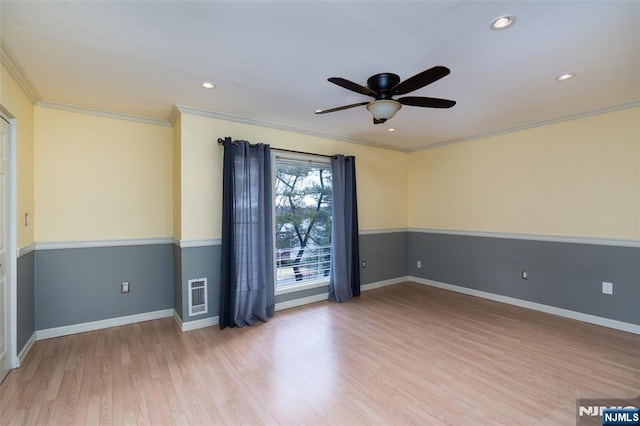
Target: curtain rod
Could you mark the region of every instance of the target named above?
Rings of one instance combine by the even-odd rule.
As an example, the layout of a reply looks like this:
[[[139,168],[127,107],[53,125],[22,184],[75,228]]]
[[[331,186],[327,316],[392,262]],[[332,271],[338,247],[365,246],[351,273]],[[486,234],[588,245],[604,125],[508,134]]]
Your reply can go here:
[[[329,158],[330,158],[334,157],[332,155],[320,154],[308,152],[294,150],[286,149],[281,148],[271,147],[271,150],[283,152],[295,153],[296,154],[311,155]],[[218,142],[219,144],[223,144],[224,143],[224,139],[222,138],[218,138]]]

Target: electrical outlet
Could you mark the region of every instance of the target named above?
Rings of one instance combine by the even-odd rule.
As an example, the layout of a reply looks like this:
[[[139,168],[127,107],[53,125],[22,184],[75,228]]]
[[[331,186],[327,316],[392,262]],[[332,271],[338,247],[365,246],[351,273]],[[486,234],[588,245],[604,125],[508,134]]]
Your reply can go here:
[[[420,269],[421,269],[422,265],[422,263],[419,259],[417,262],[417,268]]]
[[[526,270],[522,270],[521,273],[521,278],[525,280],[528,280],[528,271]]]
[[[365,259],[363,262],[362,260],[362,267],[363,269],[366,268],[367,263]]]
[[[129,293],[130,289],[130,282],[128,281],[123,281],[121,284],[121,293]]]
[[[602,282],[602,293],[605,294],[609,295],[613,295],[613,283],[609,282]]]

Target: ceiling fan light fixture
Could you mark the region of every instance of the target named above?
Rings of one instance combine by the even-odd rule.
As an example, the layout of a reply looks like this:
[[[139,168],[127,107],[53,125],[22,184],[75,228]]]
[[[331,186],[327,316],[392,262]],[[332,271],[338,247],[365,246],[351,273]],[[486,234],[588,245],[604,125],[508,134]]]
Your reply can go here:
[[[395,100],[385,99],[383,100],[376,100],[371,102],[366,105],[367,110],[372,114],[375,119],[380,120],[387,120],[392,118],[395,114],[403,105]]]
[[[491,30],[500,30],[505,29],[515,24],[516,18],[515,16],[511,15],[504,15],[506,16],[501,16],[493,20],[490,26]]]

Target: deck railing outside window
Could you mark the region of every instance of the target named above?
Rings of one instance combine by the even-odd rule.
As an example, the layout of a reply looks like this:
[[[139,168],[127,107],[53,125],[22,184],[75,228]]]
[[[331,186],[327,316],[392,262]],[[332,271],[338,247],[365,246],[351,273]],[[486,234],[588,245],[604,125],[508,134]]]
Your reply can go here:
[[[305,247],[302,257],[296,261],[300,247],[296,247],[276,250],[276,256],[277,286],[285,286],[292,285],[329,278],[331,246]]]

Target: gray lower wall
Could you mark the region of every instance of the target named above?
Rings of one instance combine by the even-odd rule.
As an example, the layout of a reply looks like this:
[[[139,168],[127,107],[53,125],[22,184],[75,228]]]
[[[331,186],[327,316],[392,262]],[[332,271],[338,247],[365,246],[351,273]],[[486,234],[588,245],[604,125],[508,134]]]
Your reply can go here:
[[[35,277],[34,272],[35,256],[35,252],[31,252],[17,258],[17,346],[19,354],[35,331]]]
[[[35,328],[39,330],[156,311],[173,308],[173,244],[45,250],[35,251]],[[130,281],[130,293],[123,294],[120,290],[121,281]]]
[[[180,251],[175,257],[181,261],[180,271],[181,269],[180,282],[175,284],[177,290],[180,286],[181,300],[181,306],[179,313],[181,312],[181,318],[183,322],[205,319],[218,316],[219,310],[221,245],[215,245],[213,246],[197,247],[177,249]],[[188,280],[197,278],[207,278],[208,313],[194,316],[188,316]]]
[[[361,268],[361,283],[365,284],[402,277],[407,275],[407,270],[406,261],[408,254],[408,232],[395,232],[393,233],[384,233],[360,235],[359,241],[360,249],[360,261],[366,261],[366,268]]]
[[[368,264],[361,271],[362,283],[367,284],[410,275],[423,278],[635,324],[640,324],[640,249],[634,248],[411,232],[360,235],[360,259]],[[220,246],[180,248],[172,244],[49,250],[38,250],[18,258],[18,349],[22,349],[34,331],[173,308],[184,322],[218,316],[219,294]],[[203,315],[188,317],[187,281],[192,278],[208,278],[209,313]],[[327,293],[328,287],[322,287],[276,296],[276,303]],[[601,281],[614,282],[614,293],[611,297],[601,293]],[[131,293],[120,293],[120,281],[131,281]],[[529,271],[529,280],[520,279],[522,269]],[[422,260],[422,269],[416,267],[416,260]]]
[[[178,316],[182,319],[183,317],[183,308],[182,303],[183,303],[182,280],[182,252],[181,248],[176,245],[173,245],[173,296],[174,309]]]
[[[174,298],[175,308],[183,322],[205,319],[219,315],[220,270],[221,246],[211,246],[188,248],[174,248]],[[361,270],[361,283],[366,284],[406,276],[407,242],[407,232],[402,232],[361,235],[359,240],[360,248],[360,258],[367,261],[367,267]],[[208,278],[208,289],[209,311],[206,315],[188,316],[188,279]],[[280,303],[322,294],[328,292],[328,286],[324,286],[276,296],[275,302]]]
[[[640,324],[640,248],[511,239],[410,232],[408,236],[408,274],[414,276],[519,299],[634,324]],[[614,295],[602,295],[602,281],[614,282]],[[528,270],[529,280],[521,279],[521,270]],[[420,259],[423,268],[418,269],[416,263]]]
[[[283,294],[275,296],[275,302],[276,304],[304,298],[309,297],[315,296],[323,294],[328,294],[329,290],[328,284],[323,286],[313,288],[290,293]]]
[[[41,250],[22,256],[18,261],[18,346],[21,350],[35,330],[41,330],[173,308],[184,322],[214,317],[218,315],[219,295],[220,246],[180,248],[172,244]],[[360,236],[361,260],[367,260],[367,267],[361,270],[363,284],[406,276],[407,238],[406,232],[367,235]],[[209,310],[207,314],[190,317],[188,313],[187,281],[192,278],[208,278]],[[328,291],[327,286],[276,296],[276,303],[322,294]],[[132,290],[127,294],[120,293],[121,281],[130,281]]]

